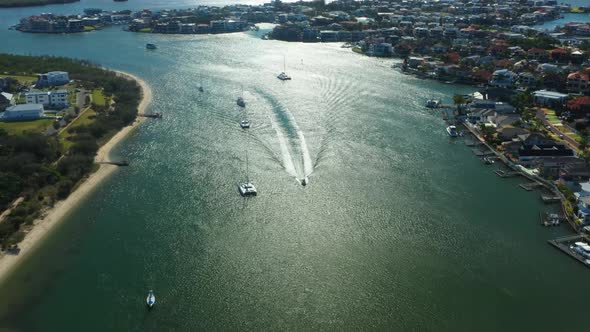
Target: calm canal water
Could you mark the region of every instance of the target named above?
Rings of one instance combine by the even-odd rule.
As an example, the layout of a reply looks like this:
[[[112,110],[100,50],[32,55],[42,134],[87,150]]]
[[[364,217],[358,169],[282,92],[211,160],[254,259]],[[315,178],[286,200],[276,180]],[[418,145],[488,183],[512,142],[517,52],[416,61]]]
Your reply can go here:
[[[563,330],[583,327],[585,323],[576,308],[584,308],[589,290],[587,269],[549,246],[545,241],[567,233],[567,228],[544,229],[538,225],[538,212],[544,208],[537,194],[518,189],[518,179],[500,180],[459,140],[449,140],[439,115],[422,107],[426,99],[439,96],[450,102],[451,94],[471,89],[415,79],[389,69],[393,60],[366,58],[335,45],[263,41],[254,33],[208,36],[165,36],[125,33],[118,28],[77,35],[31,35],[6,30],[19,17],[41,9],[0,10],[0,52],[61,55],[93,60],[98,64],[136,74],[151,84],[155,96],[150,111],[164,112],[164,119],[149,121],[116,149],[115,156],[128,158],[133,166],[119,170],[79,206],[0,289],[0,326],[15,331],[275,330],[348,329],[428,330],[432,331]],[[237,193],[235,184],[246,177],[246,150],[249,158],[249,176],[259,189],[259,197],[244,200]],[[252,130],[239,129],[240,112],[234,103],[243,86]],[[293,81],[282,83],[274,77],[282,68],[284,54]],[[159,303],[151,312],[145,309],[146,290],[154,289]],[[113,3],[96,0],[59,8],[67,10]],[[295,179],[309,173],[310,185],[302,188]],[[146,42],[155,42],[160,48],[152,53],[143,49]],[[202,80],[206,92],[196,90]]]

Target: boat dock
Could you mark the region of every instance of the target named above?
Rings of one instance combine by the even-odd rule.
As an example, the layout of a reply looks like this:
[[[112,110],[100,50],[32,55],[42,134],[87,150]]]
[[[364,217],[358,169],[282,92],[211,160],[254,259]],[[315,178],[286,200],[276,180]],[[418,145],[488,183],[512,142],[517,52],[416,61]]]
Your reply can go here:
[[[129,166],[129,162],[126,160],[122,161],[102,161],[97,163],[100,164],[108,164],[118,166]]]
[[[472,149],[472,152],[477,156],[479,157],[492,156],[496,154],[492,151],[483,151],[479,149]]]
[[[560,202],[560,197],[558,196],[556,196],[542,195],[541,198],[543,202],[547,204]]]
[[[542,186],[542,184],[535,182],[529,182],[531,183],[519,184],[519,185],[521,188],[527,191],[531,191]]]
[[[586,263],[586,259],[581,255],[570,248],[570,244],[584,240],[587,242],[589,242],[585,235],[576,235],[570,236],[563,237],[553,240],[549,240],[548,243],[574,259],[585,265],[586,267],[590,267],[590,265]]]
[[[139,113],[138,116],[150,118],[162,118],[162,113],[157,112],[155,113]]]
[[[517,176],[519,175],[519,173],[515,171],[509,171],[497,170],[493,172],[501,178],[505,178]]]

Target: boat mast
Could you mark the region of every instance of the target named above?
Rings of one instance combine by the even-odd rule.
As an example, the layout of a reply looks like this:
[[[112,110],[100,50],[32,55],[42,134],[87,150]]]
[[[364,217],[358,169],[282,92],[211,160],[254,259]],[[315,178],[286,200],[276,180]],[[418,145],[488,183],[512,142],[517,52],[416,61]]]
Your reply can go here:
[[[248,160],[248,143],[247,141],[246,154],[246,159],[247,175],[247,179],[246,183],[250,183],[249,178],[249,168],[248,163],[249,165]]]

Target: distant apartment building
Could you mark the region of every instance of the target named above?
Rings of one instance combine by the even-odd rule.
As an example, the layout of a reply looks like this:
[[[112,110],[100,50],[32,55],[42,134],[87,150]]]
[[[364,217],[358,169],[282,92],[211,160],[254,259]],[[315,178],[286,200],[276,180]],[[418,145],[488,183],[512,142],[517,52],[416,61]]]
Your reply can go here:
[[[69,74],[66,72],[56,71],[52,71],[54,72],[50,72],[43,74],[39,74],[36,86],[39,87],[58,86],[63,85],[69,83],[70,79],[69,78]]]
[[[65,90],[57,90],[53,91],[35,91],[29,92],[25,94],[27,104],[39,104],[47,106],[65,107],[69,105],[68,99],[67,98],[69,93]]]

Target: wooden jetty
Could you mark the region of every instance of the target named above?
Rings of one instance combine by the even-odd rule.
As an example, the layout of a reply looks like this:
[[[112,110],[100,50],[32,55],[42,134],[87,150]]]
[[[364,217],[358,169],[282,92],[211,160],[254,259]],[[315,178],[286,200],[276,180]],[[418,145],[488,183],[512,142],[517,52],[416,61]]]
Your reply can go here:
[[[102,161],[97,163],[100,164],[108,164],[118,166],[129,166],[129,162],[126,160],[122,161]]]
[[[475,155],[479,157],[490,156],[494,155],[496,154],[492,151],[483,151],[479,149],[472,149],[472,151]]]
[[[519,175],[519,173],[515,171],[509,171],[497,170],[493,172],[500,177],[503,178],[513,177]]]
[[[466,141],[465,144],[466,146],[471,147],[475,147],[483,145],[483,143],[478,141]]]
[[[140,116],[150,118],[162,118],[162,113],[158,112],[154,113],[139,113],[138,116]]]
[[[522,188],[527,191],[531,191],[534,190],[534,189],[542,186],[540,183],[536,182],[529,182],[531,183],[520,184],[518,185]]]
[[[560,238],[553,240],[549,240],[548,243],[574,259],[578,261],[587,267],[590,267],[590,264],[586,262],[588,260],[578,253],[573,250],[569,247],[572,243],[584,240],[588,241],[587,240],[584,235],[576,235],[570,236]]]
[[[560,197],[558,196],[556,196],[542,195],[541,198],[543,202],[547,204],[560,202]]]

